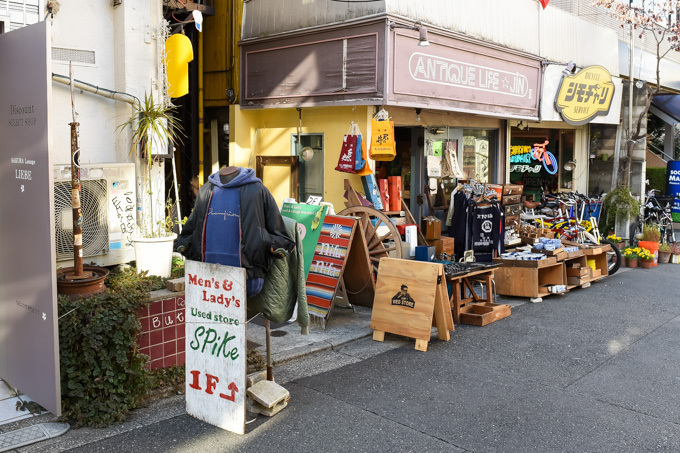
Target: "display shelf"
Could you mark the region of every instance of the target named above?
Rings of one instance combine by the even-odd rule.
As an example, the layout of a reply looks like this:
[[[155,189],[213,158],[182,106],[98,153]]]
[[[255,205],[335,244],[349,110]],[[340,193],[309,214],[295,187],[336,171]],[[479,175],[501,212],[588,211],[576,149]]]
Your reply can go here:
[[[566,285],[567,281],[565,267],[563,262],[558,262],[555,257],[548,257],[544,259],[535,261],[513,260],[494,259],[494,262],[499,262],[503,265],[495,271],[496,290],[497,294],[510,296],[525,297],[536,299],[555,294],[561,294],[565,292],[555,293],[551,292],[546,288],[556,285]]]

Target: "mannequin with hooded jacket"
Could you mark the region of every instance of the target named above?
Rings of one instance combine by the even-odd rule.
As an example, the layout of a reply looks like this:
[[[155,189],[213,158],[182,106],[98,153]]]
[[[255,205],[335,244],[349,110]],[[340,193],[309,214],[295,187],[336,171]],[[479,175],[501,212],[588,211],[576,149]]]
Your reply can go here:
[[[272,195],[252,169],[239,167],[224,167],[208,177],[208,182],[199,188],[194,208],[174,245],[175,250],[192,260],[216,263],[245,268],[247,280],[247,296],[252,297],[260,292],[268,269],[268,257],[273,256],[279,258],[287,256],[295,247],[295,243],[288,235],[277,205]]]

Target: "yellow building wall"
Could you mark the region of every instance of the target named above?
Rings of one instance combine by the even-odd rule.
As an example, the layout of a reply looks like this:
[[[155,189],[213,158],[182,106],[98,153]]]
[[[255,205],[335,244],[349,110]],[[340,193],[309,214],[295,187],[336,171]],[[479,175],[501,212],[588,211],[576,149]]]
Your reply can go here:
[[[232,130],[230,137],[230,165],[256,168],[256,156],[291,156],[291,135],[297,134],[299,121],[298,112],[295,108],[285,109],[274,108],[251,110],[241,110],[239,105],[231,105],[230,110],[230,123]],[[360,176],[336,171],[343,138],[348,131],[351,122],[357,122],[365,140],[370,140],[370,125],[377,108],[373,106],[319,107],[302,108],[302,124],[301,133],[319,133],[324,135],[324,200],[333,204],[337,213],[345,208],[344,187],[344,180],[348,179],[354,189],[363,194],[364,190]],[[395,126],[424,127],[444,126],[499,129],[503,124],[503,120],[468,114],[425,110],[421,112],[419,122],[414,108],[390,107],[388,113]],[[289,186],[288,171],[277,167],[265,170],[263,183],[268,187],[280,205],[283,199],[289,197]]]
[[[291,136],[298,133],[299,119],[297,109],[276,109],[242,110],[236,104],[230,107],[230,165],[255,168],[257,156],[291,156]],[[375,109],[371,106],[358,106],[356,107],[336,107],[302,108],[302,133],[318,133],[324,135],[324,200],[333,204],[337,213],[344,208],[344,180],[348,178],[354,188],[363,193],[361,178],[352,174],[335,171],[340,154],[342,140],[353,120],[358,125],[366,138],[370,133],[369,125]],[[277,168],[265,170],[263,182],[272,193],[279,204],[288,196],[289,181],[287,172]]]

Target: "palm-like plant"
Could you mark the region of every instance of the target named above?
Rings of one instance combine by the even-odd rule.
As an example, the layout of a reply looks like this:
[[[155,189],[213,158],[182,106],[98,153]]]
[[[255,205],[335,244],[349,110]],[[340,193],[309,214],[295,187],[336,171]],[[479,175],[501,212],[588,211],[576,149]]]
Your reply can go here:
[[[174,106],[156,102],[152,93],[145,93],[144,100],[135,104],[132,116],[125,122],[117,127],[122,130],[129,126],[133,132],[130,143],[129,155],[134,157],[139,149],[140,158],[147,160],[147,194],[149,202],[150,211],[143,214],[143,224],[140,230],[142,237],[162,237],[171,235],[175,221],[167,222],[168,217],[161,215],[157,220],[153,207],[154,196],[151,178],[151,171],[154,160],[153,151],[165,149],[168,144],[176,145],[182,143],[183,133],[181,123],[173,114]],[[161,203],[162,207],[167,204]]]

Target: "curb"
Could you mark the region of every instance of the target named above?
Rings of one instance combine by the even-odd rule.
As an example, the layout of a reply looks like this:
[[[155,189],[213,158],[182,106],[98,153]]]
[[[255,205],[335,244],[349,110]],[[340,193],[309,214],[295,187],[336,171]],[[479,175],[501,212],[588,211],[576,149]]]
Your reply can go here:
[[[353,335],[347,335],[335,341],[324,340],[295,348],[290,349],[277,353],[272,354],[272,359],[273,365],[281,365],[320,352],[324,352],[357,340],[372,336],[372,331],[370,330],[366,332],[358,332]],[[266,354],[266,350],[262,352]]]

